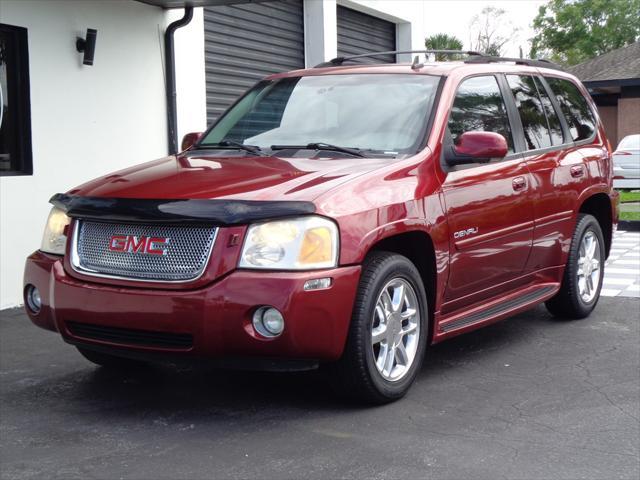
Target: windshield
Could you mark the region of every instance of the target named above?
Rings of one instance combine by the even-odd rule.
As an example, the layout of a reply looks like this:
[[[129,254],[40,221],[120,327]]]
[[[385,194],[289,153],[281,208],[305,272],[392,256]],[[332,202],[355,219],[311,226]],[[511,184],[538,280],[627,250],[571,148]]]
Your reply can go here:
[[[439,77],[414,74],[358,74],[354,75],[328,75],[286,78],[260,82],[253,88],[221,118],[200,142],[199,146],[236,143],[268,149],[274,146],[304,146],[315,143],[365,150],[393,153],[415,152],[424,139],[427,121],[433,105]]]

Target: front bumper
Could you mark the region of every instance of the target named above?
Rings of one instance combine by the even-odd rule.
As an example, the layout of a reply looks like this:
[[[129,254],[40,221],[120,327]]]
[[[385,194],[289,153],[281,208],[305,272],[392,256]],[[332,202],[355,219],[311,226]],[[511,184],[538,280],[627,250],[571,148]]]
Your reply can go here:
[[[307,359],[329,361],[339,359],[344,348],[360,273],[359,265],[312,272],[267,272],[236,270],[208,285],[194,290],[170,290],[113,286],[81,280],[66,274],[62,258],[37,251],[28,258],[25,267],[24,286],[33,285],[40,290],[43,308],[36,314],[26,309],[33,323],[43,328],[59,332],[67,342],[138,355],[148,353],[151,358],[160,353],[182,356],[207,357],[253,357]],[[276,339],[264,339],[253,330],[251,319],[255,310],[264,304],[279,309],[285,319],[285,330]],[[147,333],[163,338],[174,336],[193,340],[175,345],[159,345],[140,340]],[[331,287],[323,290],[303,291],[305,280],[330,276],[333,280]],[[133,332],[128,338],[125,332]],[[97,339],[96,331],[102,332]]]

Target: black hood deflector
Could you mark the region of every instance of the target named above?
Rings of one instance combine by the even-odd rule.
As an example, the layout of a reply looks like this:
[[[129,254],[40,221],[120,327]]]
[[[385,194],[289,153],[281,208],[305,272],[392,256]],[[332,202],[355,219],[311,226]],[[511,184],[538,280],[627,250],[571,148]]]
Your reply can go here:
[[[49,202],[61,209],[69,216],[75,218],[82,218],[112,222],[145,222],[175,224],[206,224],[224,226],[245,224],[256,221],[310,214],[315,213],[315,206],[312,202],[298,201],[258,201],[207,199],[144,199],[91,197],[62,194],[55,194]]]

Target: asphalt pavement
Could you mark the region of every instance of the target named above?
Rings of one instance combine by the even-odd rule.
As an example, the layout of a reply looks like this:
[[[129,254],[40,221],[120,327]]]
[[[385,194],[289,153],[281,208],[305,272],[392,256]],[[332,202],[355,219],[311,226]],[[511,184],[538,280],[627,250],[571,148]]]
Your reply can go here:
[[[0,311],[0,475],[1,479],[64,478],[94,479],[315,478],[560,479],[639,479],[640,473],[640,302],[639,298],[603,298],[591,318],[580,321],[553,320],[543,307],[431,348],[417,382],[404,400],[382,407],[366,408],[345,404],[331,395],[320,373],[277,374],[159,368],[114,374],[93,366],[57,336],[34,327],[19,310]]]

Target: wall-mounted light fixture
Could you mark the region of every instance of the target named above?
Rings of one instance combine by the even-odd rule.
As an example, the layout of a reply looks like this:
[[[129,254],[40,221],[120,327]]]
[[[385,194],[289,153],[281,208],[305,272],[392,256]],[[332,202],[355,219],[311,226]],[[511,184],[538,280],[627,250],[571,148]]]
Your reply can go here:
[[[93,65],[95,50],[97,35],[97,30],[95,29],[88,28],[86,34],[86,38],[77,37],[76,42],[76,48],[78,52],[84,52],[83,61],[83,65]]]

